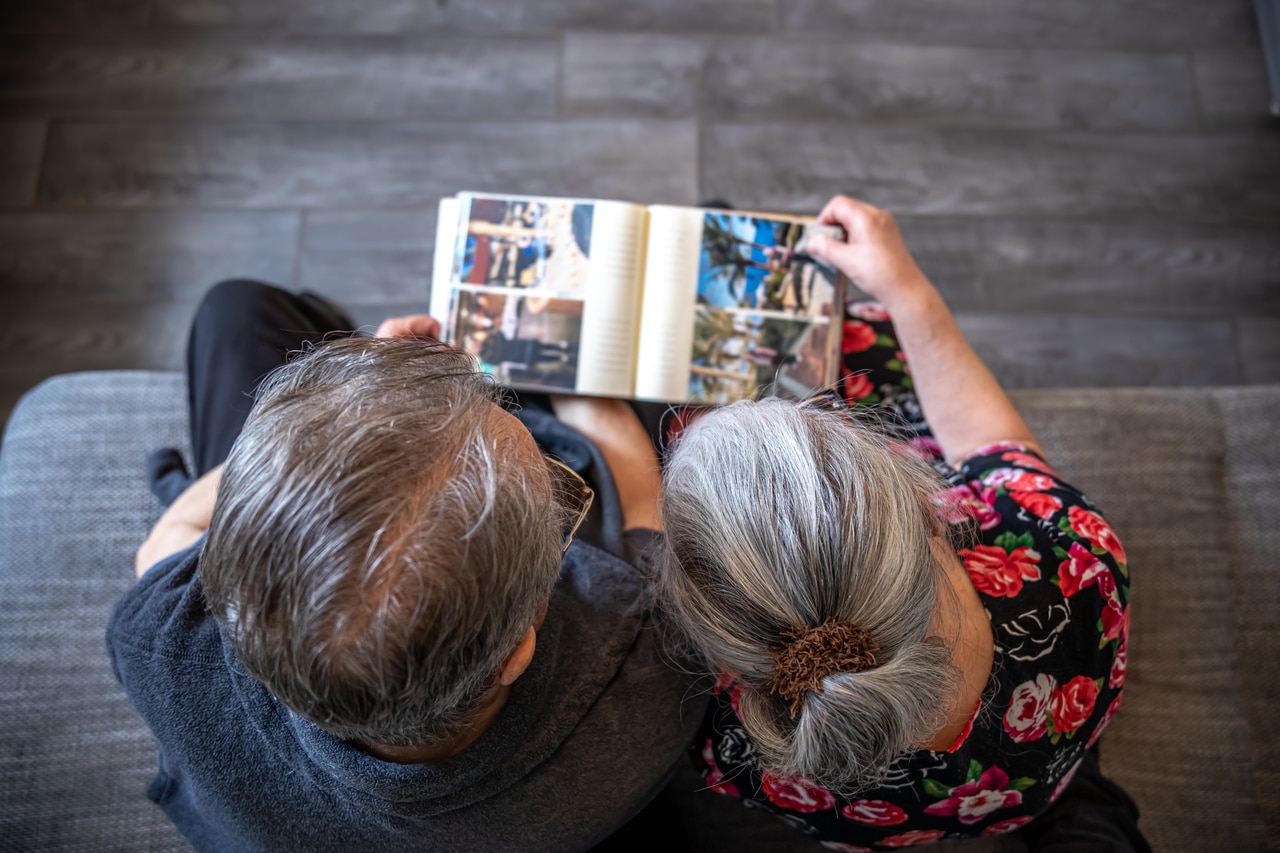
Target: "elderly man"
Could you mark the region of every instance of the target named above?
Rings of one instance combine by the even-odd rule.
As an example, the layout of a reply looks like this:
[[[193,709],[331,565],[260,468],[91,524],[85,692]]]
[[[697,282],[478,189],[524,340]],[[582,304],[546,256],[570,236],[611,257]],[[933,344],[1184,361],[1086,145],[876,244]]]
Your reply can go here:
[[[565,850],[586,848],[626,822],[659,790],[697,725],[702,706],[681,708],[689,683],[663,665],[649,621],[644,555],[657,527],[658,464],[646,432],[624,402],[554,399],[555,414],[531,409],[511,413],[466,355],[431,340],[439,326],[425,315],[389,320],[373,338],[338,333],[351,325],[324,301],[241,280],[214,287],[197,312],[188,349],[193,449],[199,478],[177,495],[137,554],[138,583],[121,599],[107,632],[116,676],[159,741],[159,772],[147,793],[201,850]],[[177,473],[171,456],[153,463],[156,494],[170,496]],[[596,491],[590,543],[580,528],[594,494],[574,469],[586,471]],[[300,346],[307,351],[258,381]]]

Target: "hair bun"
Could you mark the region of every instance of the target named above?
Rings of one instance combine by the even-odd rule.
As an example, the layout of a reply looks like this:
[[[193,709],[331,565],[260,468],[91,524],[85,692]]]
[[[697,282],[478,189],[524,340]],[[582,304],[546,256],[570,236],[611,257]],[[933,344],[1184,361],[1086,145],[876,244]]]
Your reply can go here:
[[[773,654],[774,674],[768,683],[769,691],[789,701],[791,719],[795,718],[808,691],[821,692],[823,679],[835,673],[856,673],[876,666],[879,648],[868,631],[850,622],[830,620],[818,626],[787,629],[781,636],[782,644]]]

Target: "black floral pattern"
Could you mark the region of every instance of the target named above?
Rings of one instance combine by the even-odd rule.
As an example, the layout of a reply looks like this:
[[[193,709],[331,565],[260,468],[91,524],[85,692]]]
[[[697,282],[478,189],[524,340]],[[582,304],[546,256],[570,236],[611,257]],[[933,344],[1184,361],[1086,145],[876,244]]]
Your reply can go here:
[[[996,658],[986,692],[967,733],[947,752],[920,750],[899,757],[883,784],[852,799],[842,798],[805,778],[779,779],[759,771],[736,714],[738,688],[727,675],[721,677],[691,754],[712,788],[782,815],[835,850],[889,849],[951,838],[1011,832],[1035,818],[1061,793],[1088,745],[1094,743],[1119,708],[1125,673],[1129,609],[1127,556],[1116,534],[1086,496],[1063,480],[1041,457],[1022,445],[1007,442],[977,450],[956,470],[947,467],[921,416],[908,369],[887,316],[876,304],[849,305],[845,331],[843,396],[854,406],[886,407],[885,421],[939,469],[951,487],[938,498],[947,521],[977,531],[960,555],[992,621]]]

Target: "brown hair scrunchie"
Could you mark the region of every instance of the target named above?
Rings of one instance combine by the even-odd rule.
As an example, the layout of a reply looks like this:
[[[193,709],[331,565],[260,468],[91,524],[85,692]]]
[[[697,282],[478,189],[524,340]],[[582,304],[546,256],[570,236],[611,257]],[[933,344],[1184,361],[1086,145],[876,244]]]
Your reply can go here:
[[[795,718],[808,691],[822,692],[822,679],[835,673],[856,673],[878,665],[876,657],[880,650],[869,632],[853,623],[829,620],[820,626],[789,629],[782,634],[783,644],[773,653],[774,673],[768,684],[770,691],[791,702],[790,710],[791,718]]]

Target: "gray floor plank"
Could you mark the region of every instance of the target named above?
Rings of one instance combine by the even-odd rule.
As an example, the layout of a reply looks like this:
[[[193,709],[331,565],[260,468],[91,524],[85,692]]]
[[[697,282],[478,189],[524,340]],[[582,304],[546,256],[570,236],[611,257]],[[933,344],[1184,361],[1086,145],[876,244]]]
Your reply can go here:
[[[705,126],[699,140],[704,159],[701,189],[704,195],[736,197],[739,204],[760,209],[818,210],[833,193],[846,192],[898,213],[1007,215],[1136,216],[1215,222],[1280,222],[1280,135],[1155,135],[865,127],[855,123],[715,124]]]
[[[247,277],[287,283],[292,273],[298,239],[299,215],[291,212],[181,212],[0,213],[0,313],[16,312],[29,302],[54,299],[70,304],[133,306],[171,301],[195,302],[209,285],[224,278]]]
[[[1059,313],[1026,315],[960,314],[956,319],[975,350],[1005,387],[1120,387],[1230,385],[1239,381],[1230,320],[1142,318]]]
[[[39,33],[100,32],[104,30],[126,30],[144,26],[149,18],[149,3],[142,0],[9,0],[0,6],[0,32]]]
[[[146,302],[129,305],[97,305],[56,298],[26,302],[7,310],[7,323],[0,326],[0,420],[5,419],[21,394],[50,376],[74,371],[112,369],[182,369],[187,328],[196,304],[169,302]]]
[[[17,207],[30,205],[34,201],[46,134],[46,128],[43,122],[22,121],[0,121],[0,207]]]
[[[352,311],[367,306],[387,310],[413,307],[413,313],[424,312],[429,299],[436,217],[435,209],[398,211],[321,211],[307,214],[297,280],[298,287],[321,293]]]
[[[978,222],[966,219],[900,216],[895,217],[905,242],[920,268],[939,290],[953,311],[983,310],[985,303],[981,289],[978,263],[980,238]]]
[[[122,305],[76,305],[53,299],[49,306],[32,301],[12,315],[13,324],[0,335],[0,359],[7,377],[10,370],[41,376],[77,370],[115,369],[181,369],[187,329],[196,303],[178,303]],[[39,360],[29,357],[36,352],[41,353]],[[139,334],[138,329],[147,329],[147,334]]]
[[[1243,317],[1236,320],[1236,342],[1241,382],[1251,384],[1280,383],[1280,318],[1270,317]],[[1280,435],[1280,423],[1274,427]]]
[[[856,119],[936,125],[975,125],[1041,128],[1181,129],[1195,128],[1196,116],[1184,53],[1009,49],[1002,50],[767,37],[717,39],[652,35],[572,34],[566,37],[563,79],[565,111],[580,115],[633,114],[782,121],[789,119]]]
[[[425,298],[409,298],[407,299],[390,299],[371,302],[356,302],[346,306],[347,313],[353,320],[356,328],[372,334],[381,323],[388,318],[428,313]]]
[[[468,0],[464,2],[442,2],[438,0],[367,0],[358,4],[336,0],[221,0],[217,4],[199,0],[155,0],[152,21],[156,26],[213,27],[296,31],[359,32],[401,32],[441,31],[517,33],[579,28],[615,30],[658,30],[727,32],[772,30],[776,0],[634,0],[624,3],[603,3],[596,0]]]
[[[1096,311],[1159,316],[1183,314],[1222,316],[1253,314],[1280,316],[1280,255],[1275,228],[1231,228],[1153,224],[1108,224],[1058,221],[997,220],[982,223],[981,263],[983,288],[989,311]]]
[[[555,114],[559,39],[425,39],[374,37],[355,38],[225,37],[138,34],[134,35],[48,38],[0,37],[0,115],[81,117],[136,115],[211,117],[314,118],[549,118]]]
[[[311,210],[305,215],[302,245],[304,252],[343,252],[425,250],[430,251],[434,245],[437,211],[435,205],[418,209],[372,210]]]
[[[1216,122],[1232,119],[1245,123],[1260,124],[1270,121],[1270,95],[1261,45],[1240,47],[1232,50],[1197,50],[1192,55],[1192,67],[1199,111],[1207,122]]]
[[[358,123],[324,122],[250,123],[55,123],[52,127],[39,203],[46,206],[72,205],[127,206],[331,207],[426,206],[460,189],[627,198],[653,202],[693,203],[696,193],[696,130],[691,122],[582,121],[513,123]]]
[[[1079,0],[1062,3],[1030,2],[1023,0],[887,0],[787,0],[779,4],[780,24],[784,30],[821,33],[842,32],[858,38],[907,38],[925,42],[999,46],[1010,44],[1167,47],[1245,44],[1257,39],[1252,4],[1241,0],[1131,0],[1121,3],[1110,0]]]
[[[145,340],[123,341],[183,327],[199,292],[218,277],[245,275],[317,290],[343,302],[362,324],[422,308],[430,275],[435,199],[463,188],[572,194],[685,204],[719,194],[744,207],[813,213],[837,190],[859,194],[894,211],[923,269],[985,340],[1002,373],[1023,384],[1188,383],[1211,372],[1254,383],[1280,377],[1276,298],[1280,265],[1280,125],[1257,112],[1265,90],[1250,0],[1086,0],[1072,5],[986,0],[644,0],[620,5],[581,0],[271,0],[17,0],[0,8],[0,125],[0,341],[0,408],[41,374],[27,351],[54,335],[69,303],[84,340],[57,351],[55,368],[162,364]],[[1086,342],[1055,349],[1054,335]]]

